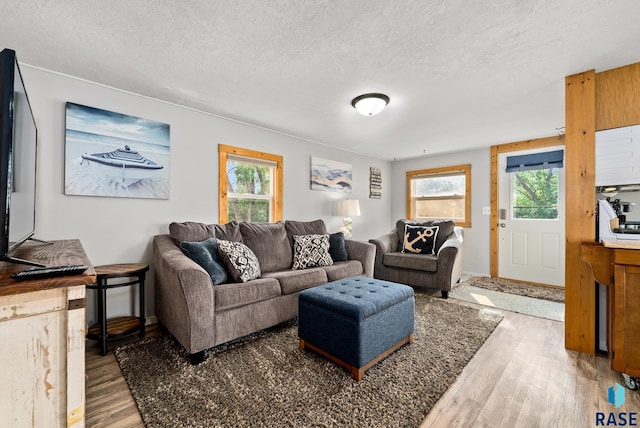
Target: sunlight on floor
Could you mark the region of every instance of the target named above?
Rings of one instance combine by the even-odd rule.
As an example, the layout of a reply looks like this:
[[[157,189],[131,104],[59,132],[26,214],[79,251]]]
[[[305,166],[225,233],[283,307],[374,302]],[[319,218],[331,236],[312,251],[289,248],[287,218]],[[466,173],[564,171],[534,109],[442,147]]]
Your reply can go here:
[[[480,294],[470,293],[471,298],[472,297],[480,304],[487,306],[495,307],[495,304],[486,296]]]

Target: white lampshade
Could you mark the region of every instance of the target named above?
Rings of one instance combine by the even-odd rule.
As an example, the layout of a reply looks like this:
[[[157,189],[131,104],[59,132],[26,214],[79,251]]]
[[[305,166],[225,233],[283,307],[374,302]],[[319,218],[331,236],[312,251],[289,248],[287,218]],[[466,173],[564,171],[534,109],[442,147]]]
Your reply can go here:
[[[361,114],[367,116],[371,116],[379,114],[385,107],[390,101],[389,97],[383,94],[372,93],[370,94],[365,94],[357,97],[352,100],[352,106]]]
[[[349,200],[343,200],[339,201],[338,209],[339,215],[346,217],[356,216],[360,216],[359,200],[353,200],[347,199]]]

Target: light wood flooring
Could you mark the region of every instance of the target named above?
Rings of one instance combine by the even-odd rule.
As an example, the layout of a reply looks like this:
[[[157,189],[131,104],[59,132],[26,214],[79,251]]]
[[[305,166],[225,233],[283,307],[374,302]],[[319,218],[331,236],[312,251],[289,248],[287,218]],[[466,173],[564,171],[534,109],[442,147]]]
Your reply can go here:
[[[457,380],[433,408],[420,427],[582,427],[595,426],[596,412],[640,412],[640,393],[627,390],[625,404],[616,409],[607,402],[607,389],[616,382],[623,384],[620,374],[608,370],[608,359],[604,356],[589,356],[564,349],[564,323],[504,311],[504,319],[463,371]],[[86,368],[88,379],[86,406],[86,427],[143,427],[142,421],[112,352],[105,356],[100,356],[96,348],[88,345],[86,356]],[[150,326],[146,335],[159,335],[158,327]]]

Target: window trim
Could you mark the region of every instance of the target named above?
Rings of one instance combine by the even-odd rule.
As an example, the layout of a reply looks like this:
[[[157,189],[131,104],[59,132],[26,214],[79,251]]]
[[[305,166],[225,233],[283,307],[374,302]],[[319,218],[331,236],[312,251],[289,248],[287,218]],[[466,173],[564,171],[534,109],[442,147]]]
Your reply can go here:
[[[452,175],[458,175],[456,173],[464,173],[465,177],[465,193],[464,197],[465,203],[465,222],[456,223],[456,226],[467,227],[471,227],[471,164],[460,165],[409,171],[406,172],[406,219],[415,220],[415,214],[413,210],[412,180],[418,178]]]
[[[219,180],[218,223],[223,224],[228,222],[228,213],[227,209],[228,201],[228,194],[227,189],[228,183],[226,171],[228,158],[237,156],[252,159],[256,159],[269,162],[275,164],[275,173],[273,179],[273,194],[271,198],[270,222],[283,221],[283,156],[220,144],[218,145],[219,171]]]

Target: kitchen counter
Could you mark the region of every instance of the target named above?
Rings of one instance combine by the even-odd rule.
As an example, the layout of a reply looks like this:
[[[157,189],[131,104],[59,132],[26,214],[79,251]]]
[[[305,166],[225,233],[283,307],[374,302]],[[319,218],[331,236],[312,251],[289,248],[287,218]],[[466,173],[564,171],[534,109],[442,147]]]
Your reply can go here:
[[[602,239],[601,241],[604,247],[608,248],[617,249],[623,249],[640,250],[640,240],[626,239]]]

